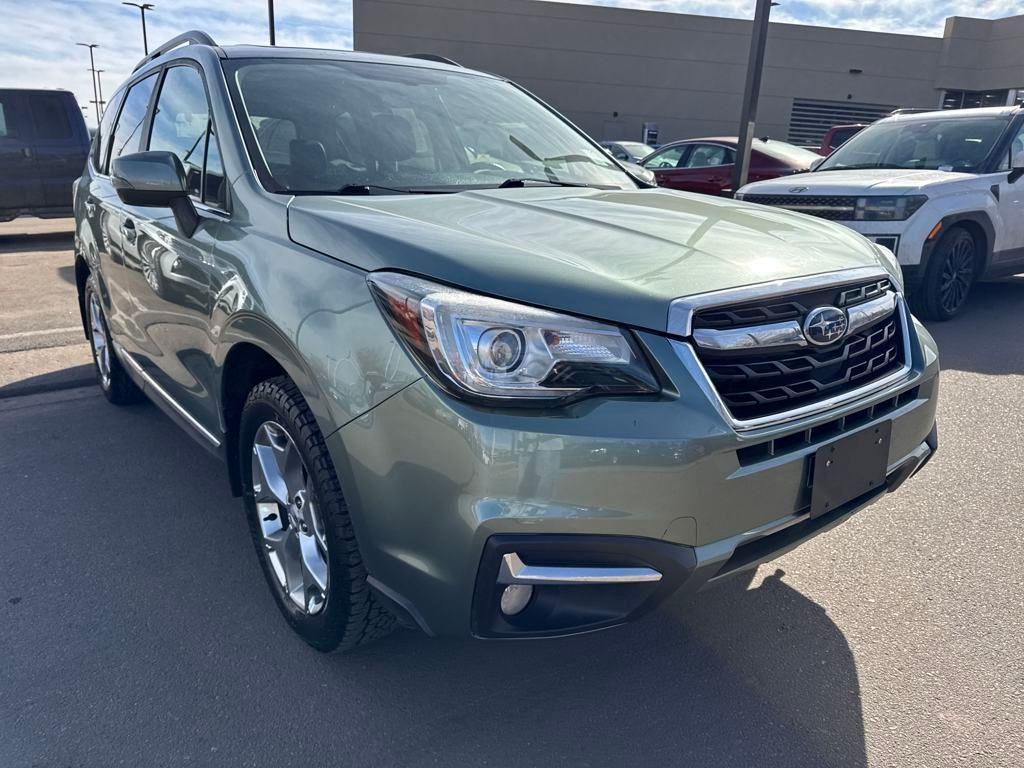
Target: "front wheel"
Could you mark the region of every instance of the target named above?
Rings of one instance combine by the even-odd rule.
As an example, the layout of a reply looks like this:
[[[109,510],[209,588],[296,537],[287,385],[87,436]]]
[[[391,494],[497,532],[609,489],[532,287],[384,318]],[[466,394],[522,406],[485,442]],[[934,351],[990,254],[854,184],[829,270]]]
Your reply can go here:
[[[395,623],[393,615],[377,602],[367,583],[367,573],[360,554],[346,504],[325,442],[312,414],[295,384],[283,376],[259,383],[249,395],[241,417],[239,446],[244,498],[250,529],[266,580],[286,621],[308,643],[321,651],[346,650],[388,634]]]
[[[956,227],[945,233],[928,260],[923,279],[914,294],[915,309],[923,319],[942,321],[950,319],[960,313],[964,307],[976,277],[979,260],[977,243],[971,233],[960,227]]]

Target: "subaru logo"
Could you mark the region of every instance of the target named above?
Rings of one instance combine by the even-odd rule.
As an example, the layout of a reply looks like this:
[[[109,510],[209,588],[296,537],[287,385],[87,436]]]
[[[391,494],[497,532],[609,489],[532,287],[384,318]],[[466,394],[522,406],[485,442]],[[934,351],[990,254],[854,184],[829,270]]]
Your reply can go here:
[[[833,343],[843,338],[848,330],[848,319],[844,311],[828,305],[814,309],[807,315],[803,325],[803,334],[810,343],[821,346]]]
[[[801,193],[807,190],[807,186],[798,186],[789,189],[789,193]]]

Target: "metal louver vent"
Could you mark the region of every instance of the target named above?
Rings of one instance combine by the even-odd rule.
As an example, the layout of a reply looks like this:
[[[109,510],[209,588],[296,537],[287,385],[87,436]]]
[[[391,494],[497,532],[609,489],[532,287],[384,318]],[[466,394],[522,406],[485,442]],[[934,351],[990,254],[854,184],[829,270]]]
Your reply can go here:
[[[788,140],[796,145],[819,145],[828,129],[836,125],[862,123],[870,123],[888,115],[896,107],[889,105],[869,104],[844,101],[835,101],[800,99],[794,99],[791,113]]]

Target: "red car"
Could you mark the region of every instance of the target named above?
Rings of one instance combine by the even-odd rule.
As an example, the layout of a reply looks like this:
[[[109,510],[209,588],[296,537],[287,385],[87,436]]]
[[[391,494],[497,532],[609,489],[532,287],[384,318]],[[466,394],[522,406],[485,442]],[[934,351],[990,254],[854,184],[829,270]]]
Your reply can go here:
[[[868,126],[865,124],[850,124],[846,125],[838,125],[831,128],[827,131],[818,150],[818,155],[827,156],[833,151],[862,130]]]
[[[687,191],[724,196],[732,196],[731,180],[737,145],[736,137],[690,139],[666,144],[640,163],[653,172],[660,186]],[[818,153],[776,140],[753,139],[750,168],[748,178],[750,182],[771,179],[786,175],[810,170],[812,163],[821,159]]]

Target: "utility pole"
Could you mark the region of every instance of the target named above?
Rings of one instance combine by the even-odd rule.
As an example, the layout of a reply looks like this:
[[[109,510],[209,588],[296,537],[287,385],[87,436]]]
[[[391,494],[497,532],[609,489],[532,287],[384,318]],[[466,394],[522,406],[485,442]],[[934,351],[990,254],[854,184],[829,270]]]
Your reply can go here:
[[[121,2],[124,5],[139,8],[141,15],[144,50],[144,54],[148,56],[148,45],[146,25],[146,10],[152,10],[156,7],[150,3]]]
[[[779,4],[770,0],[756,0],[756,7],[752,30],[752,34],[739,133],[736,160],[733,168],[732,187],[733,194],[747,182],[750,162],[751,148],[755,128],[757,111],[771,7]]]
[[[100,46],[98,44],[88,43],[76,43],[76,45],[88,48],[90,57],[90,70],[92,77],[92,82],[94,93],[94,98],[93,103],[96,109],[97,116],[99,112],[99,98],[93,49]]]
[[[269,43],[272,47],[276,45],[275,28],[274,5],[274,0],[267,0],[268,4],[269,39]]]

